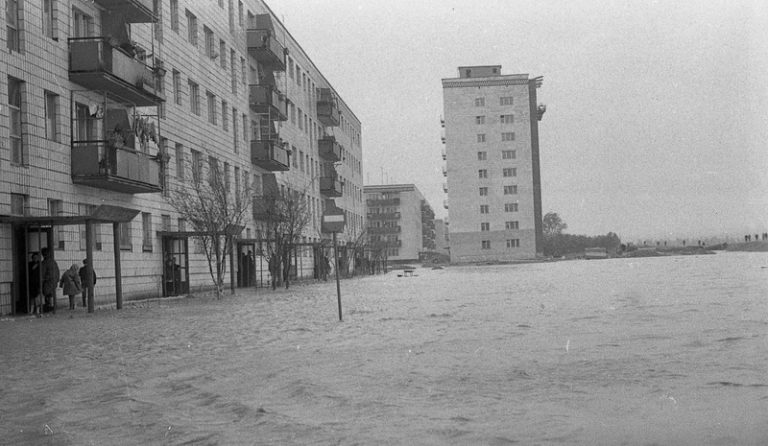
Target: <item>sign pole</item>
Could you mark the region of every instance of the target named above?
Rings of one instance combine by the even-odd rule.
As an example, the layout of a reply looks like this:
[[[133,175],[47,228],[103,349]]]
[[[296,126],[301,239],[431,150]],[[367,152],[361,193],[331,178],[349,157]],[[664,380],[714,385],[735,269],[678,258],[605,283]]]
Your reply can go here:
[[[339,269],[338,257],[337,248],[337,232],[333,232],[334,261],[334,266],[337,289],[338,310],[339,314],[339,321],[342,322],[342,307],[340,290]]]

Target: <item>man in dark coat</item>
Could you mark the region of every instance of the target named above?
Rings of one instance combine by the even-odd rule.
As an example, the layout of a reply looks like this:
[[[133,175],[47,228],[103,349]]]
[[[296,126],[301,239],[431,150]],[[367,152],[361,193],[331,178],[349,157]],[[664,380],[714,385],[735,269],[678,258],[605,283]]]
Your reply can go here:
[[[79,269],[78,273],[81,281],[82,287],[82,303],[83,307],[87,307],[87,292],[89,285],[95,286],[97,278],[96,275],[95,270],[91,269],[91,277],[89,278],[87,273],[87,269],[88,259],[82,259],[83,266]],[[95,290],[94,292],[94,298],[95,296]]]
[[[60,278],[60,272],[57,264],[53,258],[48,247],[45,247],[40,251],[43,256],[43,261],[41,265],[42,269],[42,292],[45,299],[45,310],[52,310],[54,306],[54,300],[56,291]]]

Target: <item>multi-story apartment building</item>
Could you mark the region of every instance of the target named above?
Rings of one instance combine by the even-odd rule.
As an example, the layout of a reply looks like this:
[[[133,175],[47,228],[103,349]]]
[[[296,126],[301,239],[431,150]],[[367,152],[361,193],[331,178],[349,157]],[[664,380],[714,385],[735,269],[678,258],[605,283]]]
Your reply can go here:
[[[74,263],[80,264],[91,246],[98,278],[96,302],[107,303],[122,295],[128,298],[189,293],[210,283],[205,257],[192,241],[192,226],[168,203],[171,190],[208,171],[221,172],[231,193],[247,188],[259,193],[268,184],[301,193],[313,218],[301,238],[308,246],[295,254],[296,270],[312,273],[313,254],[326,236],[320,233],[320,217],[328,199],[344,210],[348,222],[340,240],[353,241],[365,228],[362,180],[361,123],[298,43],[263,1],[123,0],[9,0],[0,15],[5,32],[0,34],[0,314],[29,311],[27,265],[31,254],[49,246],[62,270]],[[238,236],[238,250],[256,255],[244,264],[239,254],[230,274],[265,275],[258,260],[257,221],[249,217]]]
[[[449,229],[448,221],[443,219],[435,219],[435,249],[437,253],[449,255],[449,234],[448,227]]]
[[[435,246],[434,213],[431,207],[416,186],[412,184],[399,184],[395,185],[370,185],[363,187],[366,199],[368,240],[373,244],[386,243],[387,259],[391,261],[416,261],[420,259],[420,254],[426,251],[433,251]]]
[[[546,108],[537,104],[537,91],[542,81],[541,77],[529,78],[527,74],[502,75],[500,65],[459,67],[459,77],[442,79],[444,97],[443,140],[445,145],[443,174],[448,178],[444,185],[448,198],[444,205],[448,210],[451,224],[450,247],[451,261],[458,262],[515,260],[535,257],[542,249],[542,220],[539,159],[538,123]]]

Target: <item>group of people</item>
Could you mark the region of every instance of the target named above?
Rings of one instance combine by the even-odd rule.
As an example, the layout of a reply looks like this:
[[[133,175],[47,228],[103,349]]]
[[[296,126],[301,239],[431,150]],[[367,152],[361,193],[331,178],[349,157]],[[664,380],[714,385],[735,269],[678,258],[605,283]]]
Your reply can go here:
[[[52,311],[54,304],[53,299],[57,287],[61,287],[64,295],[69,296],[69,310],[75,310],[76,296],[81,293],[83,307],[87,307],[87,291],[88,287],[96,284],[97,277],[95,272],[91,267],[91,274],[88,278],[88,260],[84,258],[82,267],[74,264],[61,275],[58,265],[50,254],[49,248],[45,247],[41,249],[43,259],[41,263],[39,253],[33,253],[28,267],[29,281],[29,294],[33,299],[33,313],[40,316],[42,312]]]

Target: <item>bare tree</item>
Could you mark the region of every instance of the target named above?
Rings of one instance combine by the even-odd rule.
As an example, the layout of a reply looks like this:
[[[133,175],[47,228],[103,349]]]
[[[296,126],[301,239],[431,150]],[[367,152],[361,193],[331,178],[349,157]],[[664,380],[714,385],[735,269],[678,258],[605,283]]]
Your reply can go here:
[[[227,259],[233,250],[233,238],[241,232],[247,216],[252,194],[251,188],[247,183],[240,185],[239,181],[235,191],[230,190],[229,171],[222,172],[217,162],[207,165],[207,178],[203,178],[204,167],[200,156],[191,165],[192,176],[190,180],[177,183],[169,195],[169,203],[182,217],[190,223],[195,233],[194,237],[201,247],[206,257],[211,278],[215,287],[217,298],[221,298],[227,269]]]
[[[291,255],[302,234],[310,222],[311,217],[309,198],[305,192],[293,190],[289,187],[279,187],[275,184],[270,186],[265,185],[262,195],[254,199],[253,206],[254,219],[257,227],[256,234],[262,248],[262,254],[267,261],[270,273],[272,287],[274,290],[281,281],[289,289],[291,269]]]

